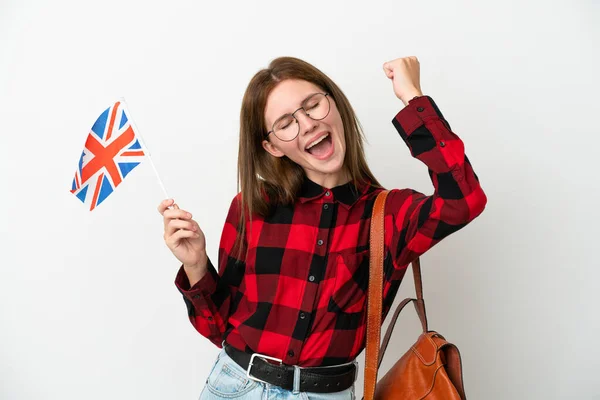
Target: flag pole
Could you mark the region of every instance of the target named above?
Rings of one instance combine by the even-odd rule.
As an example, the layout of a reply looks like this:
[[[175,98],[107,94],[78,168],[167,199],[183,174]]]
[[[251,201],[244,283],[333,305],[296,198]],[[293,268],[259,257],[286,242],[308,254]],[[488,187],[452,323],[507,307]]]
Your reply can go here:
[[[144,152],[150,162],[153,169],[158,180],[160,186],[165,196],[165,199],[168,199],[169,197],[151,157],[150,152],[143,138],[132,117],[132,115],[128,108],[124,97],[122,97],[118,100],[120,101],[133,128],[136,136],[140,139]]]

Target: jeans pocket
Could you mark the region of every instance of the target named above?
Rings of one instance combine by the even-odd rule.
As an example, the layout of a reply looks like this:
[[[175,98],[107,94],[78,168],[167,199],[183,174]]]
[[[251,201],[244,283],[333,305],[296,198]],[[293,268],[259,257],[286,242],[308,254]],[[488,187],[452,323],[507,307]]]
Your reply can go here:
[[[241,367],[234,362],[227,354],[223,352],[218,359],[207,380],[206,385],[209,390],[216,395],[228,398],[235,398],[244,395],[258,386],[258,382],[246,377]]]
[[[224,350],[220,351],[222,352],[219,352],[216,358],[213,362],[208,375],[205,381],[205,383],[208,383],[209,378],[213,373],[224,353]]]

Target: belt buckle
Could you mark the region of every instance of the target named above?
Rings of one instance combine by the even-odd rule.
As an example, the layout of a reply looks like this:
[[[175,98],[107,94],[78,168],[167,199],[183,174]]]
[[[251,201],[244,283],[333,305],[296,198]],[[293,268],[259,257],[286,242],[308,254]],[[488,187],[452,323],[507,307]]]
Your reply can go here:
[[[282,366],[282,359],[277,359],[279,358],[272,357],[258,353],[253,353],[251,356],[246,374],[247,378],[257,381],[265,383],[270,383],[255,377],[251,376],[250,374],[251,366],[252,368],[254,358],[258,356],[264,359],[269,359],[274,361],[278,361]]]

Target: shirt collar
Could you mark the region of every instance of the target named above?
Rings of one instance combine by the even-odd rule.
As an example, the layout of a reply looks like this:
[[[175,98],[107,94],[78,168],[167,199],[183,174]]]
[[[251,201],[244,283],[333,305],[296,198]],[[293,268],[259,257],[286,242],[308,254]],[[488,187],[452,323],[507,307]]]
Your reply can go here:
[[[331,188],[324,187],[312,181],[305,175],[298,195],[298,199],[301,203],[305,203],[309,201],[315,200],[321,197],[329,190],[333,195],[334,200],[349,208],[368,191],[371,185],[369,181],[356,185],[351,180],[347,183]]]

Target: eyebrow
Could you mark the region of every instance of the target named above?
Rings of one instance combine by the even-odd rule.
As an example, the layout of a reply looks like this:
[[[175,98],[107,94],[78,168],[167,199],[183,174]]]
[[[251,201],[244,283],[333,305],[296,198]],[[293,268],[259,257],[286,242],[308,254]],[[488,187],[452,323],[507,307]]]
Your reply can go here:
[[[321,93],[319,92],[313,92],[306,96],[300,103],[301,107],[305,103],[307,99],[316,94]],[[281,116],[274,120],[273,124],[282,118],[286,116],[291,115],[291,113],[284,113],[286,114],[282,114]]]

